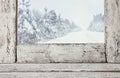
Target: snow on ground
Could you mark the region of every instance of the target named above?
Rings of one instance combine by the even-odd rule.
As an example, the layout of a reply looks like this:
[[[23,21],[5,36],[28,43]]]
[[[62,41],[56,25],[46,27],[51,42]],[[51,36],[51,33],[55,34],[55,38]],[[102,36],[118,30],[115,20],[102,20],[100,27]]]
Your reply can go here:
[[[104,43],[105,42],[104,37],[104,33],[103,32],[99,32],[85,31],[80,31],[78,32],[72,32],[63,37],[58,38],[50,40],[51,41],[43,42],[39,42],[36,44],[43,43]]]

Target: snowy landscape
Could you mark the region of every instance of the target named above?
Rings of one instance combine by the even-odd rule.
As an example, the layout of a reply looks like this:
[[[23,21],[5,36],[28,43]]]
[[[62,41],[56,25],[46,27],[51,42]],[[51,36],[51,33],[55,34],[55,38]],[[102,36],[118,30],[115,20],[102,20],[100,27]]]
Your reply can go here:
[[[90,3],[90,5],[88,0],[76,0],[76,2],[73,0],[61,0],[60,2],[56,2],[60,0],[53,0],[50,2],[49,2],[50,0],[19,0],[18,5],[19,5],[18,14],[18,44],[31,44],[50,43],[104,43],[104,0],[99,0],[99,5],[95,3],[97,1],[95,0],[90,0],[94,2],[94,3],[97,8],[93,8],[94,6],[92,5],[93,3]],[[83,3],[81,5],[81,7],[79,3]],[[64,5],[61,7],[62,3]],[[77,6],[72,6],[70,5],[75,5]],[[98,8],[102,8],[100,9],[98,11]],[[75,9],[76,11],[76,12],[74,11]],[[69,4],[64,4],[67,3]],[[85,4],[86,2],[86,6]],[[91,9],[90,7],[91,6]],[[100,7],[97,7],[98,6]]]

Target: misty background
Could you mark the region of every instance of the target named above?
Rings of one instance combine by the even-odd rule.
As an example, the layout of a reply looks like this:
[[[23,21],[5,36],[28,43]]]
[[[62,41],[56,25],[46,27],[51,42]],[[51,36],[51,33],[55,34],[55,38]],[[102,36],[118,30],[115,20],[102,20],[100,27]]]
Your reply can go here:
[[[104,43],[104,4],[104,0],[18,0],[18,40],[18,44],[30,44],[49,43]]]
[[[92,19],[93,21],[93,16],[102,13],[100,14],[104,15],[104,0],[31,0],[31,9],[36,9],[41,12],[44,12],[44,8],[49,8],[49,10],[54,10],[63,17],[69,19],[70,21],[74,21],[76,25],[77,24],[78,26],[82,26],[80,27],[84,29],[88,28],[88,27],[90,23]]]

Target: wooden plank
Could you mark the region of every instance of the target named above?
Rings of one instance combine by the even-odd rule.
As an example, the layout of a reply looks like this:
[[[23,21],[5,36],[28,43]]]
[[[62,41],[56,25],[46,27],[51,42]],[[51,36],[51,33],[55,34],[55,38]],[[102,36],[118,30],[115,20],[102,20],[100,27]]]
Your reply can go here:
[[[16,42],[16,0],[0,0],[0,63],[14,63],[15,61],[15,50],[16,46],[15,48]]]
[[[18,73],[13,72],[15,73],[0,73],[0,78],[120,78],[120,73],[118,72],[49,72],[45,73],[33,72],[29,72],[25,73],[19,72],[20,73],[16,72]]]
[[[0,73],[5,72],[120,72],[120,64],[110,64],[104,63],[106,64],[0,64]]]
[[[105,19],[106,33],[106,46],[107,54],[108,62],[115,63],[120,63],[120,0],[105,0]]]
[[[90,44],[86,43],[88,44],[47,44],[31,45],[18,45],[17,50],[18,63],[72,63],[87,62],[91,63],[96,62],[106,62],[105,53],[105,49],[104,44]]]

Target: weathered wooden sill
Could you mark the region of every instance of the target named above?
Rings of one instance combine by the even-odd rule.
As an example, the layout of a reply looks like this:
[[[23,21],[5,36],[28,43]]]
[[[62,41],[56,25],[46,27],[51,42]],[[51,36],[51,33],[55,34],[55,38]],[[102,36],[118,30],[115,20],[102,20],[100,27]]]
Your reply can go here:
[[[0,72],[120,72],[120,64],[116,64],[100,63],[90,63],[92,64],[88,63],[83,63],[77,64],[79,63],[74,64],[64,63],[59,63],[57,64],[0,64]]]
[[[101,64],[95,63],[97,64],[93,63],[92,64],[86,63],[82,63],[84,64],[0,64],[0,78],[120,78],[120,64],[111,64],[105,63]]]

